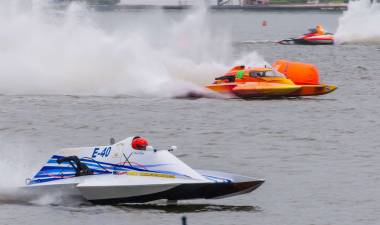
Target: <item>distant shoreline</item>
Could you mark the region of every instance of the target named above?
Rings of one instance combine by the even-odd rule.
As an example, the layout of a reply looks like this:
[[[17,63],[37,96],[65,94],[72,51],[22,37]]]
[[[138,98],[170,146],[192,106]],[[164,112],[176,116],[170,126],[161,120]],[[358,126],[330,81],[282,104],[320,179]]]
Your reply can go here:
[[[308,11],[306,10],[315,11],[340,11],[347,10],[347,4],[343,3],[337,3],[335,4],[331,3],[329,4],[279,4],[257,5],[246,6],[234,5],[229,5],[217,6],[215,5],[209,6],[210,9],[215,10],[236,10],[268,11],[272,10],[276,11],[280,11],[284,10],[289,11]],[[188,5],[129,5],[126,4],[122,5],[95,5],[89,6],[97,9],[110,10],[117,10],[140,9],[153,9],[176,10],[184,10],[194,8],[194,6]]]
[[[246,10],[335,10],[339,11],[343,10],[347,10],[347,4],[342,3],[342,4],[338,3],[340,4],[273,4],[263,5],[241,6],[211,6],[212,9],[216,9],[221,10],[226,9],[231,10],[229,9]]]

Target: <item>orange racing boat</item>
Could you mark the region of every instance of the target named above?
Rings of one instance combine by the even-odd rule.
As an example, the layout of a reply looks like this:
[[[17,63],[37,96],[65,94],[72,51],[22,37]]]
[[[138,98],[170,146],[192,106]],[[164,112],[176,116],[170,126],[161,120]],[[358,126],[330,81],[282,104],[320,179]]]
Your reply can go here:
[[[319,76],[316,67],[310,64],[301,63],[282,60],[278,60],[273,65],[276,69],[276,70],[266,67],[256,67],[236,66],[231,69],[224,75],[215,79],[214,83],[206,86],[209,89],[221,93],[228,94],[232,94],[238,97],[245,98],[266,98],[289,97],[320,95],[329,93],[335,90],[336,86],[321,84],[319,82]]]
[[[330,93],[337,89],[337,87],[333,85],[324,84],[319,82],[319,74],[318,70],[315,65],[305,63],[288,61],[286,60],[277,60],[272,65],[278,72],[282,74],[287,78],[293,81],[293,83],[302,87],[298,90],[290,94],[286,95],[290,97],[301,96],[309,96],[322,95]]]

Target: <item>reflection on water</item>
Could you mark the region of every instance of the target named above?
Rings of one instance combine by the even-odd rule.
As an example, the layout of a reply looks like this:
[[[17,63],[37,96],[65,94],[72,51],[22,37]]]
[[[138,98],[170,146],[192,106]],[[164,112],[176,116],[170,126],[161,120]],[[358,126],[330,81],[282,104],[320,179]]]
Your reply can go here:
[[[0,204],[8,205],[33,207],[38,205],[42,207],[52,207],[60,212],[81,213],[90,215],[95,214],[101,214],[106,213],[113,212],[117,209],[121,210],[127,213],[136,212],[136,211],[156,213],[172,213],[176,214],[187,213],[210,212],[260,212],[264,210],[258,206],[244,205],[230,205],[208,204],[176,204],[176,205],[161,203],[139,204],[126,204],[114,206],[110,205],[94,205],[88,202],[83,201],[81,204],[59,204],[51,204],[43,205],[25,201],[2,201],[1,199]]]
[[[31,202],[15,199],[0,199],[0,205],[23,205],[27,206],[29,205],[33,205],[33,203],[29,203]]]
[[[132,210],[140,210],[144,211],[148,210],[160,212],[171,213],[186,213],[207,212],[259,212],[263,210],[257,206],[247,206],[229,205],[207,204],[180,204],[176,205],[156,204],[128,204],[121,206],[117,206],[118,208],[129,211]]]

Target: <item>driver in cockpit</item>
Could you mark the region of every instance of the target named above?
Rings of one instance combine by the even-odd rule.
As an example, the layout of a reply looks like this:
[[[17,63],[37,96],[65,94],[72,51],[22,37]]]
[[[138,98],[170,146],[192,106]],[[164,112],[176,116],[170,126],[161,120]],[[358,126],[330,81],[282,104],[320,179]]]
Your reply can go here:
[[[137,136],[133,138],[132,143],[132,145],[131,143],[133,149],[140,150],[146,150],[146,148],[148,145],[148,141],[145,139],[141,137]]]
[[[321,26],[323,25],[317,25],[315,29],[309,29],[309,30],[311,34],[320,35],[324,35],[326,33],[323,27]]]
[[[324,29],[321,25],[317,25],[316,28],[316,33],[319,35],[324,35],[325,34],[325,30]]]

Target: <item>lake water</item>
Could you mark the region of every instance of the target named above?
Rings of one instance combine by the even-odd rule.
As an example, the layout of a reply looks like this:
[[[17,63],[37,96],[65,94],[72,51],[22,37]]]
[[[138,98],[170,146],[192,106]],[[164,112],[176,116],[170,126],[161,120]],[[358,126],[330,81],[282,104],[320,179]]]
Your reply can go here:
[[[63,88],[57,93],[49,89],[39,94],[37,84],[32,91],[14,86],[17,94],[9,94],[5,86],[0,92],[0,114],[1,166],[4,172],[1,177],[3,185],[30,176],[59,148],[75,146],[89,146],[107,144],[110,137],[120,140],[128,136],[137,135],[146,137],[152,145],[161,148],[176,144],[179,148],[175,154],[194,168],[227,171],[265,179],[265,183],[252,193],[227,199],[185,201],[176,206],[153,205],[97,206],[86,204],[60,204],[52,199],[41,199],[29,202],[2,194],[0,206],[0,224],[125,224],[179,224],[181,216],[186,215],[190,224],[259,224],[319,225],[336,224],[380,224],[380,174],[379,104],[380,96],[380,44],[350,44],[330,46],[283,46],[272,42],[302,33],[319,22],[332,32],[337,29],[340,12],[268,12],[246,11],[207,11],[205,19],[213,38],[227,33],[232,54],[219,61],[232,61],[254,51],[270,62],[280,58],[307,62],[318,65],[322,82],[338,85],[338,90],[328,95],[299,99],[257,100],[247,101],[235,99],[180,99],[157,95],[134,94],[119,92],[102,94],[97,91],[84,96],[70,88]],[[162,41],[167,32],[161,32],[161,27],[185,18],[189,11],[165,11],[161,12],[132,10],[108,12],[90,11],[91,22],[105,33],[143,29],[152,40],[157,39],[157,45],[166,45]],[[260,26],[263,19],[269,23],[267,27]],[[140,53],[149,55],[149,48]],[[39,52],[34,52],[35,57],[40,57]],[[152,71],[159,77],[160,71]]]

